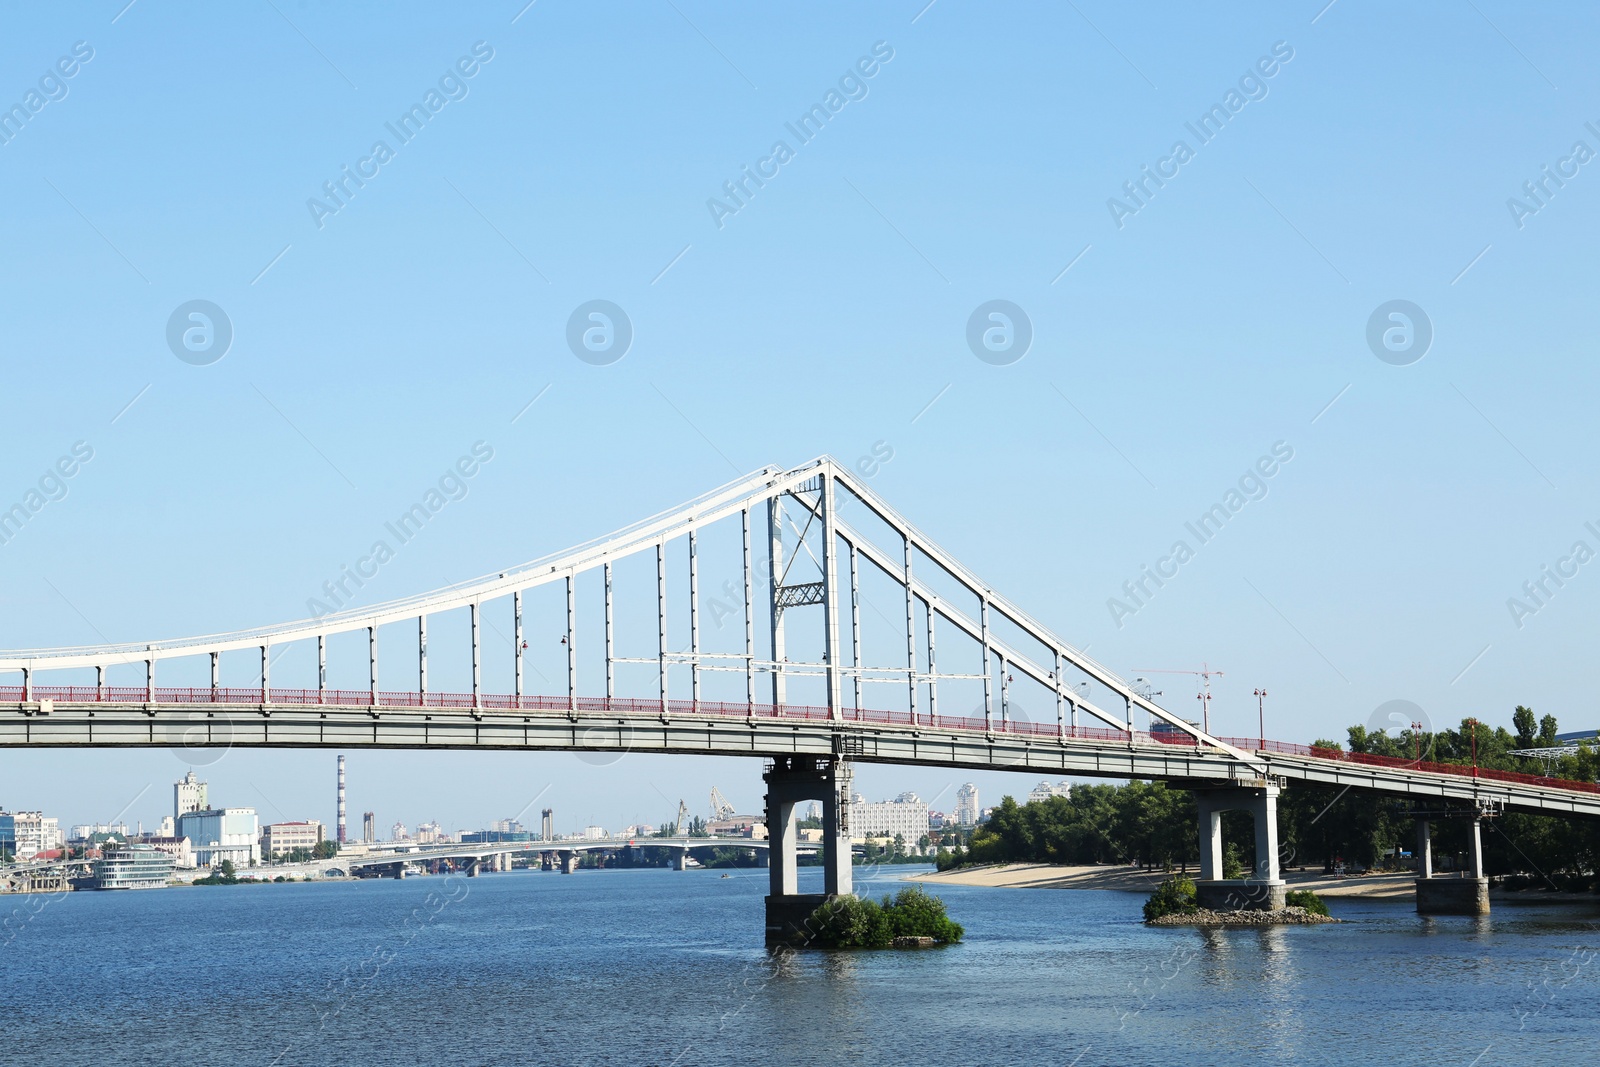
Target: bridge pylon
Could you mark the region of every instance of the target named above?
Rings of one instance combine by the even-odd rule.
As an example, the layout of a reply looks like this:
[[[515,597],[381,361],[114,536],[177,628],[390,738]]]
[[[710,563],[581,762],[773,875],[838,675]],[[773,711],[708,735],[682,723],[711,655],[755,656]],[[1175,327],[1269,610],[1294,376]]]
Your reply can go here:
[[[1264,778],[1222,787],[1192,787],[1198,810],[1201,877],[1196,883],[1197,902],[1201,907],[1219,910],[1277,910],[1285,907],[1287,888],[1279,869],[1279,838],[1276,806],[1281,787],[1275,780]],[[1254,824],[1256,865],[1247,879],[1224,878],[1223,845],[1221,814],[1231,810],[1245,810],[1251,813]]]
[[[847,763],[835,756],[794,756],[777,756],[763,776],[768,788],[765,800],[769,843],[769,894],[766,899],[766,940],[770,943],[804,943],[809,937],[805,920],[829,897],[852,894],[852,862],[846,817],[851,777]],[[798,891],[796,807],[808,801],[821,802],[823,825],[824,893],[803,894]]]
[[[1481,829],[1483,820],[1499,814],[1493,807],[1474,804],[1470,810],[1417,811],[1417,850],[1416,910],[1420,914],[1485,915],[1490,914],[1489,883],[1484,870]],[[1461,818],[1470,820],[1467,836],[1467,869],[1456,873],[1454,877],[1433,872],[1431,820],[1438,818]]]

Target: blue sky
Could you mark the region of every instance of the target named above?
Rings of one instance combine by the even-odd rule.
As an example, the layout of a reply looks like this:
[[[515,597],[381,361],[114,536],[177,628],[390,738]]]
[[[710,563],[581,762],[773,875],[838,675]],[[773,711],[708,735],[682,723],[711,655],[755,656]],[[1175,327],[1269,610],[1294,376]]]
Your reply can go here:
[[[0,551],[0,647],[159,639],[288,620],[476,441],[494,449],[467,489],[362,591],[363,603],[407,595],[525,561],[617,528],[763,465],[894,451],[871,484],[992,585],[1113,669],[1220,667],[1212,724],[1223,733],[1254,733],[1254,687],[1268,688],[1268,734],[1298,741],[1338,734],[1389,699],[1413,700],[1437,724],[1477,715],[1501,723],[1523,702],[1571,727],[1600,725],[1586,672],[1600,564],[1588,564],[1535,605],[1522,591],[1600,526],[1588,414],[1598,390],[1589,295],[1599,164],[1577,161],[1575,142],[1600,153],[1595,15],[1574,9],[1528,14],[1497,0],[1390,7],[1353,2],[1131,10],[1114,4],[885,3],[775,10],[678,1],[589,6],[553,1],[393,8],[279,1],[221,7],[116,1],[0,15],[0,105],[45,100],[0,143],[0,309],[9,413],[0,430],[0,503],[9,508],[80,441],[94,454]],[[715,784],[746,809],[762,794],[756,763],[635,756],[603,772],[568,755],[351,753],[352,811],[472,827],[543,797],[564,826],[661,820]],[[186,764],[163,751],[0,752],[0,805],[88,818],[159,819]],[[281,817],[331,817],[332,753],[234,751],[206,768],[215,798]],[[597,298],[622,307],[635,333],[625,357],[606,366],[578,359],[565,340],[569,315]],[[1021,360],[994,366],[967,347],[968,316],[997,298],[1021,307],[1034,336]],[[234,333],[225,357],[197,367],[168,347],[167,320],[192,299],[220,306]],[[1422,359],[1395,366],[1368,347],[1368,318],[1395,299],[1420,307],[1434,334]],[[1281,442],[1294,454],[1204,546],[1184,530]],[[911,787],[949,807],[960,779],[932,769],[862,767],[857,783],[874,797]],[[1131,615],[1107,604],[1186,537],[1195,556]],[[781,140],[791,156],[734,214],[707,205]],[[808,142],[786,129],[833,89],[851,97]],[[432,89],[445,102],[408,141],[387,129]],[[330,214],[323,184],[365,165],[370,177]],[[1137,204],[1122,186],[1163,165],[1177,170]],[[1166,704],[1189,714],[1193,683],[1164,675]],[[1228,120],[1204,143],[1188,128],[1220,103]],[[986,802],[1033,778],[982,775]]]

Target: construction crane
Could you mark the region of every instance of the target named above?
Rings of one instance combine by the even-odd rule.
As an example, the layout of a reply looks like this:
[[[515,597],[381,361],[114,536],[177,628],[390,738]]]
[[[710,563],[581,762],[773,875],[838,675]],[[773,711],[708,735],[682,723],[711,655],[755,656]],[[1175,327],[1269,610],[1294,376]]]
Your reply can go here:
[[[710,791],[711,820],[714,821],[731,818],[736,812],[734,806],[721,794],[719,789],[713,785]]]
[[[1210,669],[1208,664],[1202,663],[1202,670],[1168,669],[1134,669],[1142,673],[1168,673],[1193,675],[1200,677],[1200,691],[1195,698],[1202,703],[1202,729],[1210,735],[1209,718],[1209,704],[1211,699],[1210,680],[1211,676],[1223,676],[1224,672],[1219,669]]]
[[[688,832],[689,818],[687,806],[684,800],[680,799],[678,811],[674,830],[675,836],[686,836]]]

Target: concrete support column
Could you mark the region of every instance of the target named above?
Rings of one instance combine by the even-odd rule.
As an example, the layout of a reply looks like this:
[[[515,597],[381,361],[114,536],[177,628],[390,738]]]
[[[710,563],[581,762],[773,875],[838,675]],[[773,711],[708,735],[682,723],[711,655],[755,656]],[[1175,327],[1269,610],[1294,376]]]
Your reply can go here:
[[[480,862],[476,859],[467,859],[465,869],[466,876],[470,878],[475,878],[480,876]]]
[[[774,798],[769,780],[769,794],[767,800],[767,822],[772,860],[769,865],[769,893],[773,896],[790,896],[797,893],[797,853],[798,833],[795,817],[796,801]]]
[[[1470,824],[1468,836],[1468,843],[1469,877],[1473,879],[1481,879],[1485,878],[1481,834],[1481,819],[1473,818]]]
[[[1208,881],[1221,879],[1224,871],[1223,858],[1223,844],[1221,820],[1221,810],[1208,803],[1208,796],[1197,794],[1196,798],[1199,811],[1200,859],[1200,879]]]
[[[1221,910],[1276,910],[1283,907],[1287,890],[1279,870],[1279,839],[1276,808],[1280,787],[1269,779],[1259,779],[1250,784],[1220,788],[1199,788],[1194,791],[1198,812],[1201,864],[1201,878],[1197,885],[1197,898],[1201,906]],[[1247,810],[1253,817],[1256,861],[1254,870],[1244,879],[1225,879],[1221,815],[1228,810]]]
[[[769,838],[769,894],[766,908],[768,941],[805,941],[804,921],[828,896],[850,894],[853,888],[848,829],[849,771],[842,761],[832,757],[785,756],[776,758],[764,777],[767,784],[766,813]],[[819,801],[823,809],[824,894],[798,893],[796,806],[807,801]]]
[[[1423,878],[1431,878],[1433,874],[1431,847],[1431,831],[1430,822],[1426,819],[1420,819],[1417,825],[1417,841],[1416,848],[1418,877]]]
[[[1276,882],[1280,880],[1279,863],[1279,830],[1276,809],[1278,787],[1269,785],[1266,789],[1261,790],[1252,809],[1254,814],[1255,864],[1253,876],[1257,881]]]
[[[673,869],[679,871],[687,871],[688,849],[683,849],[676,852],[673,862]]]

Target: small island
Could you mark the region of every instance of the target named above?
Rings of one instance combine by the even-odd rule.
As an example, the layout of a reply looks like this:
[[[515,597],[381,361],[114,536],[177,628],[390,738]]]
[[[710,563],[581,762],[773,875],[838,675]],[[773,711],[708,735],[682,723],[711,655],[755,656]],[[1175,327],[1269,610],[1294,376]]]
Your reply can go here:
[[[1269,910],[1249,910],[1243,909],[1220,911],[1203,908],[1198,905],[1196,884],[1188,877],[1174,876],[1161,883],[1143,907],[1145,924],[1153,926],[1238,926],[1305,925],[1335,923],[1342,921],[1331,917],[1325,904],[1316,893],[1309,890],[1288,891],[1284,908]]]
[[[804,924],[811,933],[804,943],[809,947],[838,949],[916,948],[941,946],[959,942],[965,933],[963,927],[949,918],[943,900],[926,893],[920,885],[901,889],[893,898],[885,894],[881,903],[851,895],[833,897],[817,908]]]

